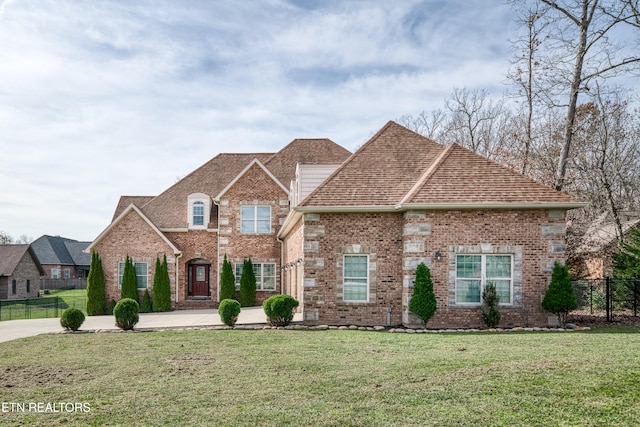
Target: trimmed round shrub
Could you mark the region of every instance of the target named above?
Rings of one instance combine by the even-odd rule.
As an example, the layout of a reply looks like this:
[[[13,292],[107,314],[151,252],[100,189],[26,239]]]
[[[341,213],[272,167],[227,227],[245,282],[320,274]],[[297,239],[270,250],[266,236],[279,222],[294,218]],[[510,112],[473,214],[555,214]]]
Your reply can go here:
[[[274,295],[263,302],[263,308],[267,317],[269,324],[273,326],[287,326],[293,319],[295,309],[300,303],[290,295]]]
[[[129,298],[122,298],[116,305],[114,309],[114,314],[116,321],[116,326],[124,330],[132,330],[139,320],[139,305],[137,301]]]
[[[226,325],[230,326],[234,326],[237,320],[239,314],[241,310],[241,306],[239,302],[233,299],[225,299],[220,302],[218,310],[221,319]]]
[[[85,316],[83,312],[76,308],[67,308],[63,313],[60,319],[61,326],[68,330],[77,331],[85,320]]]

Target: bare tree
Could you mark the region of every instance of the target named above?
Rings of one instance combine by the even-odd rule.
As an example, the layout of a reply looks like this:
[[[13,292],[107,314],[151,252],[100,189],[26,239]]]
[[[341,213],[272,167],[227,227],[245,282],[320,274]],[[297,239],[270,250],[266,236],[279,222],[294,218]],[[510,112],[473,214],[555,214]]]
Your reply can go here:
[[[465,88],[454,88],[453,94],[445,101],[445,108],[450,112],[446,135],[450,142],[455,142],[477,153],[493,158],[500,152],[501,146],[496,136],[501,133],[497,130],[505,123],[500,121],[501,116],[505,113],[502,100],[494,102],[489,98],[486,90],[469,90]]]
[[[520,170],[523,175],[527,175],[530,164],[530,159],[535,143],[534,139],[536,134],[534,130],[535,115],[540,103],[540,98],[543,93],[540,82],[541,74],[540,70],[541,64],[538,57],[540,48],[542,44],[547,23],[541,19],[543,11],[538,7],[532,8],[528,7],[519,13],[517,21],[524,29],[524,35],[513,42],[514,58],[507,76],[515,90],[516,99],[522,99],[520,110],[515,117],[517,128],[513,135],[518,143],[517,151],[519,151],[517,158],[519,164],[512,164],[516,169]]]
[[[639,71],[640,59],[636,49],[628,49],[629,31],[637,34],[640,27],[638,12],[638,0],[538,0],[549,8],[542,16],[548,26],[546,48],[548,52],[546,63],[550,88],[554,89],[559,97],[566,96],[567,102],[563,104],[566,109],[563,143],[556,170],[555,186],[559,191],[564,187],[567,170],[567,166],[575,129],[576,110],[580,93],[588,92],[590,86],[595,86],[595,80],[603,80],[625,73],[635,73]],[[619,37],[626,30],[625,37]]]
[[[5,232],[0,230],[0,244],[4,245],[13,243],[13,239],[10,235]]]
[[[444,131],[447,115],[443,110],[438,109],[430,112],[424,110],[416,116],[409,114],[404,115],[398,119],[398,123],[435,141],[440,141],[441,136]]]

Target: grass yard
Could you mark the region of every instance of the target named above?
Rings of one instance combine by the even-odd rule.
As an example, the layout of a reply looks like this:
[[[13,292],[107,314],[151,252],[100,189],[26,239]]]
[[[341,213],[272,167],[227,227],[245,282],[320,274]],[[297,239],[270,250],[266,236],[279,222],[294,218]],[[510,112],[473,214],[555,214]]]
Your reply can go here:
[[[86,289],[76,289],[74,290],[51,290],[50,294],[31,299],[27,305],[23,300],[14,301],[8,300],[2,301],[0,307],[0,321],[9,320],[60,317],[65,309],[70,307],[74,307],[79,309],[86,313]],[[56,303],[55,297],[59,297],[58,304],[58,310],[55,309]]]
[[[285,331],[281,330],[239,331],[182,331],[49,335],[4,342],[0,350],[0,393],[2,402],[24,403],[87,402],[91,412],[32,413],[13,410],[0,413],[0,425],[99,425],[174,426],[178,425],[271,426],[423,426],[427,425],[456,426],[625,426],[640,425],[640,328],[601,328],[588,332],[422,334],[416,335],[351,331]]]

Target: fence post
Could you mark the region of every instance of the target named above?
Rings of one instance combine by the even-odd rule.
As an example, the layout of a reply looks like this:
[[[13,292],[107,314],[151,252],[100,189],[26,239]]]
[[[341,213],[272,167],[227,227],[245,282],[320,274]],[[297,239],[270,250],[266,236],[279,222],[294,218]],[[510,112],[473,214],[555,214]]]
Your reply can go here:
[[[606,283],[605,281],[606,287],[606,319],[608,322],[612,322],[611,304],[612,300],[611,289],[611,279],[610,277],[606,277]]]
[[[57,296],[55,296],[54,317],[58,318],[58,311],[59,301],[59,297]]]

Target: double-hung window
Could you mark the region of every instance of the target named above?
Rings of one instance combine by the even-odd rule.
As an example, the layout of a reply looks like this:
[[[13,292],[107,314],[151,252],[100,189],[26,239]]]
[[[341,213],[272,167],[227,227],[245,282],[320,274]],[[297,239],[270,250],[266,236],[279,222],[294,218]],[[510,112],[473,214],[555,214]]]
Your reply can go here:
[[[60,279],[60,276],[61,272],[60,268],[52,268],[51,271],[51,278],[54,279]]]
[[[465,255],[456,255],[456,303],[463,304],[480,304],[482,301],[482,292],[488,283],[495,285],[500,304],[510,304],[512,299],[513,270],[512,263],[512,255]]]
[[[343,301],[360,302],[368,302],[369,280],[369,260],[368,255],[344,255],[343,280]]]
[[[204,219],[205,205],[203,201],[194,201],[192,207],[192,225],[197,226],[204,226]]]
[[[134,265],[137,281],[137,289],[146,289],[148,285],[148,264],[145,262],[135,262]],[[121,288],[124,271],[125,262],[119,262],[118,268],[119,272],[118,281],[118,287]]]
[[[271,206],[241,206],[241,233],[265,234],[271,232]]]
[[[256,280],[256,290],[261,291],[275,291],[276,275],[276,265],[273,263],[253,263],[253,270]],[[235,263],[235,277],[236,289],[239,290],[243,267],[243,263]]]

